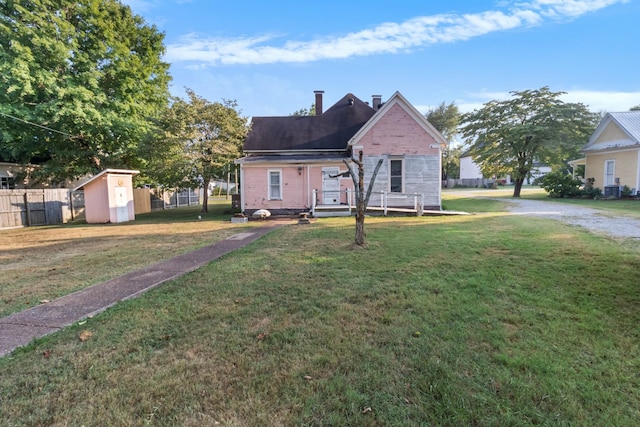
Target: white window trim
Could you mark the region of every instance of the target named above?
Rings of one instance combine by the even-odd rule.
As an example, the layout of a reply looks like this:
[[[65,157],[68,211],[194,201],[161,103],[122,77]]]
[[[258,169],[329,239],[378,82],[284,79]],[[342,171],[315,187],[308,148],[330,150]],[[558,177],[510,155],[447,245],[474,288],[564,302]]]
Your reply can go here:
[[[14,177],[5,175],[0,175],[0,178],[2,178],[2,180],[0,180],[0,189],[8,189],[15,188],[15,181]],[[13,188],[10,184],[11,181],[13,181]]]
[[[604,163],[604,176],[603,180],[604,186],[610,186],[615,185],[615,160],[609,159],[611,160],[605,160]],[[611,178],[611,183],[608,183],[607,178],[608,175],[607,172],[609,162],[613,164],[613,168]]]
[[[267,185],[268,196],[268,200],[283,200],[283,178],[282,169],[268,169],[267,172],[267,179],[268,187]],[[271,191],[272,187],[271,180],[271,176],[274,172],[279,174],[279,193],[280,197],[276,198],[272,197]]]
[[[388,167],[389,173],[388,186],[388,190],[390,193],[392,192],[391,187],[392,173],[391,162],[394,161],[400,161],[401,163],[401,191],[397,192],[398,193],[404,193],[405,185],[405,163],[404,158],[390,158],[389,160]]]

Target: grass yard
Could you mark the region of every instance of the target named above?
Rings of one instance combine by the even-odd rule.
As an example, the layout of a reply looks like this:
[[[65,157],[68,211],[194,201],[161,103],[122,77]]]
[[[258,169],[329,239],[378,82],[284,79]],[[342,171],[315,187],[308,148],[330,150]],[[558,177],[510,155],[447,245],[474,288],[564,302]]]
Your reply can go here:
[[[366,218],[367,249],[353,249],[354,218],[323,219],[306,226],[285,226],[249,246],[163,286],[0,359],[0,425],[23,426],[39,425],[414,426],[635,425],[640,417],[640,294],[637,281],[640,253],[617,242],[554,221],[505,215],[501,201],[458,198],[445,200],[448,210],[476,210],[472,216],[408,218]],[[210,230],[182,231],[192,237],[209,232],[209,242],[230,231],[210,220]],[[156,238],[163,225],[149,222]],[[175,223],[189,230],[204,223]],[[84,330],[92,333],[88,340],[78,339]]]
[[[200,214],[200,206],[195,206],[137,215],[135,221],[117,224],[88,224],[81,222],[55,226],[19,228],[0,231],[0,317],[38,304],[43,300],[52,300],[58,297],[89,286],[224,239],[258,223],[230,224],[230,214],[222,214],[230,206],[230,201],[216,200],[210,205],[208,214]]]

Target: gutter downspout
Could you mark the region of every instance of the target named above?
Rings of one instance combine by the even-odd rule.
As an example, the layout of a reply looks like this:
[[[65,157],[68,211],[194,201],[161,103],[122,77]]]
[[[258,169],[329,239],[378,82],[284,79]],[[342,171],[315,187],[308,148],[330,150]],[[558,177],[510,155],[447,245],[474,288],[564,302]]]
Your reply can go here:
[[[240,166],[240,208],[242,213],[246,212],[245,211],[245,207],[244,198],[245,191],[244,166],[242,163]]]

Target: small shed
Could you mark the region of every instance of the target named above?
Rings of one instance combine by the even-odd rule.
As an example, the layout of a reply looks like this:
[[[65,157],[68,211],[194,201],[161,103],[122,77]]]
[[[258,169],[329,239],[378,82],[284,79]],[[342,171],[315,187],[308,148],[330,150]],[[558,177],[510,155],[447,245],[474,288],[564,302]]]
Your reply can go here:
[[[85,210],[85,215],[87,223],[117,223],[135,220],[134,200],[132,180],[133,176],[140,172],[136,170],[114,169],[106,169],[72,190],[76,191],[84,188]]]

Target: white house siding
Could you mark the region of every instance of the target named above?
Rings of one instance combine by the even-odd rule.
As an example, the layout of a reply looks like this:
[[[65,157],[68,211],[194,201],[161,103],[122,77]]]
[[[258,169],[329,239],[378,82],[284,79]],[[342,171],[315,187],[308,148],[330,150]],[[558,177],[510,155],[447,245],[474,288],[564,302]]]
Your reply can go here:
[[[480,179],[484,177],[479,167],[473,160],[471,156],[460,157],[460,179]]]
[[[367,188],[379,158],[384,160],[377,174],[369,204],[373,206],[381,205],[381,192],[389,192],[390,188],[389,167],[389,159],[403,159],[403,193],[408,194],[417,193],[422,195],[424,208],[431,208],[440,209],[440,158],[436,156],[410,155],[402,156],[384,156],[367,156],[363,157],[363,161],[365,172],[365,185]]]

